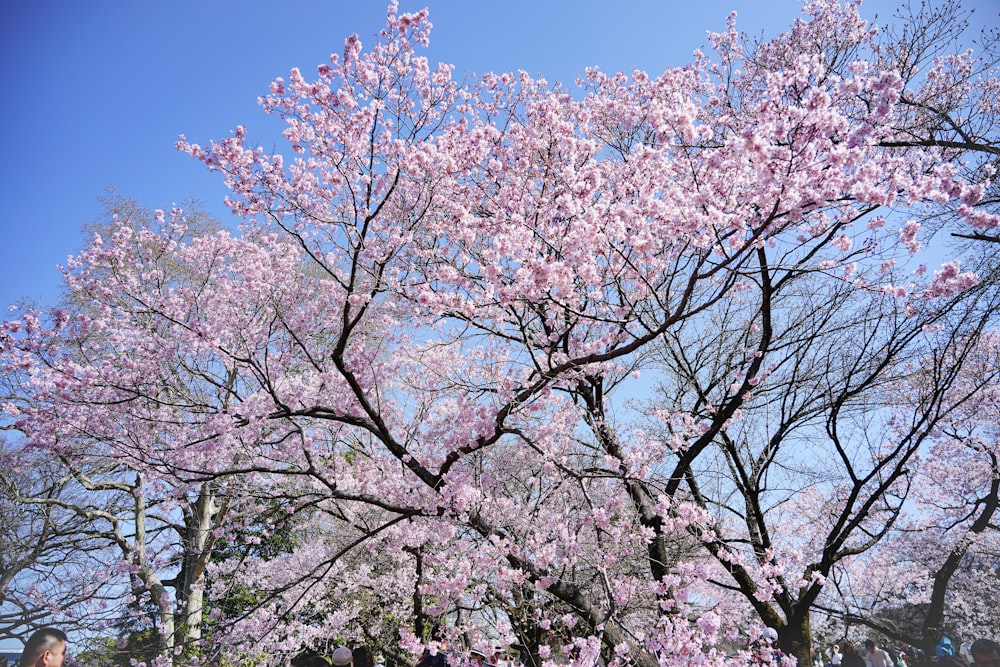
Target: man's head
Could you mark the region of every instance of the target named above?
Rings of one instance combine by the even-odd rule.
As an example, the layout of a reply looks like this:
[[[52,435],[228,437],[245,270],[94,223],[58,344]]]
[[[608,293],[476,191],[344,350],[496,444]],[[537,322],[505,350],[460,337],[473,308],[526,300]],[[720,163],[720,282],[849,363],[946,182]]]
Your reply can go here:
[[[329,661],[325,658],[319,655],[315,655],[309,657],[299,664],[299,667],[330,667]]]
[[[975,667],[1000,667],[1000,644],[990,639],[980,639],[972,643],[970,649]]]
[[[956,657],[949,655],[944,655],[937,658],[934,664],[940,667],[966,667],[965,663]]]
[[[875,648],[875,644],[873,640],[869,639],[865,641],[865,643],[866,649],[870,652],[874,652]]]
[[[347,667],[353,665],[353,655],[351,649],[344,647],[338,647],[333,653],[331,657],[331,662],[334,667]]]
[[[66,644],[67,638],[64,632],[55,628],[43,628],[32,634],[25,646],[19,663],[20,667],[62,667],[66,656]]]

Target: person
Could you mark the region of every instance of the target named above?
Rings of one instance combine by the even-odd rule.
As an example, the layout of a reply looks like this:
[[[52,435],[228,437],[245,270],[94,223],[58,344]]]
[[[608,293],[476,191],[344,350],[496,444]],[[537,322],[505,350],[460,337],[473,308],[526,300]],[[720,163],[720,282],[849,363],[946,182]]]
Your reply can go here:
[[[889,656],[892,664],[894,667],[898,667],[900,655],[899,652],[892,647],[891,643],[889,643],[884,646],[884,649]]]
[[[965,663],[969,665],[973,664],[973,658],[971,652],[971,647],[972,641],[967,639],[967,640],[962,642],[959,649],[959,656]]]
[[[926,655],[924,650],[904,642],[902,645],[902,653],[905,657],[907,664],[911,667],[915,667],[923,665],[926,663]]]
[[[884,650],[876,646],[873,640],[869,639],[865,641],[866,652],[865,659],[867,667],[895,667],[890,655]]]
[[[493,651],[489,659],[489,664],[499,667],[507,667],[508,663],[505,648],[499,644],[495,644],[493,647]]]
[[[992,640],[983,638],[974,641],[969,649],[973,659],[973,665],[976,667],[1000,667],[1000,644]]]
[[[855,646],[850,641],[844,641],[841,646],[842,658],[841,663],[842,667],[866,667],[865,661],[859,654]]]
[[[305,659],[298,667],[330,667],[330,664],[325,657],[318,655],[314,655]]]
[[[941,667],[966,667],[965,663],[955,656],[944,655],[936,660],[935,664]]]
[[[785,655],[776,645],[778,637],[777,630],[771,627],[766,627],[761,636],[754,644],[753,649],[753,655],[752,659],[755,664],[765,665],[780,664]]]
[[[344,646],[336,648],[331,657],[331,662],[334,667],[353,667],[353,655],[350,649]]]
[[[432,642],[437,642],[437,650],[432,654],[430,647],[425,648],[418,660],[415,667],[447,667],[448,663],[447,657],[449,652],[445,638],[445,631],[441,626],[435,625],[431,631],[431,638]]]
[[[841,667],[842,656],[840,649],[835,643],[829,648],[827,649],[826,653],[830,667]]]
[[[352,652],[353,658],[353,667],[374,667],[374,658],[371,652],[367,647],[362,645],[354,648]]]
[[[443,651],[438,651],[432,655],[430,649],[425,649],[416,664],[416,667],[446,667],[447,663],[447,654]]]
[[[951,640],[945,635],[943,631],[937,628],[929,628],[929,632],[931,636],[935,641],[935,662],[944,656],[954,656],[954,649]]]
[[[19,667],[62,667],[66,657],[67,636],[63,631],[55,628],[47,627],[37,631],[30,636],[24,648],[19,663]]]

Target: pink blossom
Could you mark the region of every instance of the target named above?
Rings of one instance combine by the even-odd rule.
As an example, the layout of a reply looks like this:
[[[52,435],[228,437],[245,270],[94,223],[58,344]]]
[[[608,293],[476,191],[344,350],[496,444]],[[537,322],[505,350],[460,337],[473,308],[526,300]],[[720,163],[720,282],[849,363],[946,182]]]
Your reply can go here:
[[[836,248],[842,252],[849,252],[853,244],[852,240],[848,236],[844,235],[840,235],[833,239],[833,244]]]
[[[913,254],[919,251],[921,247],[921,243],[915,238],[920,228],[920,224],[912,220],[906,223],[899,231],[899,236],[900,240],[909,253]]]

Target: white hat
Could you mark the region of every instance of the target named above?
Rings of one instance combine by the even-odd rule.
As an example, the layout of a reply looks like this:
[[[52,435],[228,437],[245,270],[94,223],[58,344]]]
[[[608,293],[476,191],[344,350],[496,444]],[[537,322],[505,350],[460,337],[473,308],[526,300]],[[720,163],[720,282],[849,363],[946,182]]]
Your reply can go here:
[[[345,647],[338,647],[333,653],[331,659],[332,665],[337,666],[343,666],[352,665],[353,657],[351,650]]]
[[[777,632],[774,628],[770,627],[766,627],[763,633],[763,637],[769,640],[773,641],[777,640],[778,636]]]

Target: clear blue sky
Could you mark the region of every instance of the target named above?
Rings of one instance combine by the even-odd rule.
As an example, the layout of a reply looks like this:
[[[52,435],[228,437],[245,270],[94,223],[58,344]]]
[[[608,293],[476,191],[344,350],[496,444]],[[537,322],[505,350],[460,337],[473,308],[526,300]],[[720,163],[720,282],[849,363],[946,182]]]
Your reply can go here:
[[[152,208],[166,208],[189,195],[202,199],[212,213],[226,220],[222,179],[172,147],[181,132],[197,143],[227,136],[236,124],[246,125],[253,141],[284,151],[275,120],[261,114],[255,102],[271,80],[296,66],[309,76],[333,52],[340,52],[344,37],[356,31],[367,44],[382,25],[386,6],[379,0],[173,0],[169,2],[126,0],[9,0],[0,7],[0,79],[3,89],[0,141],[5,154],[0,171],[0,194],[4,207],[0,225],[0,307],[27,296],[49,305],[56,300],[60,278],[56,266],[83,245],[80,226],[100,214],[97,198],[110,186]],[[642,68],[652,73],[689,61],[692,50],[703,44],[706,29],[722,30],[730,9],[739,11],[738,27],[752,34],[773,34],[787,27],[800,10],[799,0],[503,0],[401,0],[402,11],[429,6],[434,27],[429,58],[454,63],[458,74],[523,68],[553,80],[570,81],[592,64],[612,71]],[[965,0],[966,7],[976,7],[975,24],[999,25],[1000,0]],[[863,14],[888,20],[896,3],[890,0],[867,0]]]

